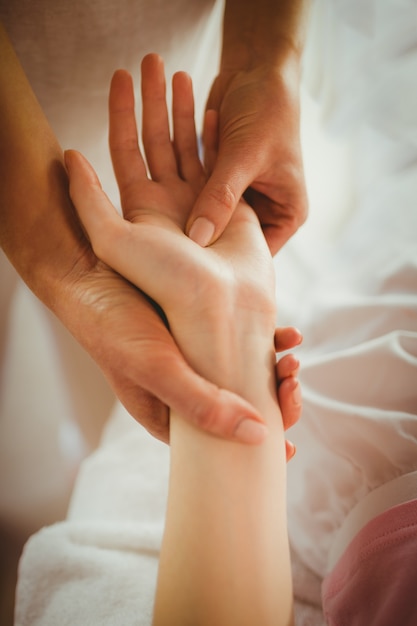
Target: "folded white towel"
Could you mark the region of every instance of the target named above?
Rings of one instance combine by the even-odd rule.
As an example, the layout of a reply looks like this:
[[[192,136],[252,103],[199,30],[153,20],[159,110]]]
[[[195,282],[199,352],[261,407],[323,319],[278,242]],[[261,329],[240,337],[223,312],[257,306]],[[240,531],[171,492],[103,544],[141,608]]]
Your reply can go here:
[[[169,448],[155,440],[126,413],[123,408],[119,406],[106,429],[101,447],[84,462],[78,477],[67,521],[44,529],[32,537],[26,546],[21,560],[17,593],[16,625],[47,626],[84,624],[149,626],[151,620],[159,553],[163,530],[168,474]]]

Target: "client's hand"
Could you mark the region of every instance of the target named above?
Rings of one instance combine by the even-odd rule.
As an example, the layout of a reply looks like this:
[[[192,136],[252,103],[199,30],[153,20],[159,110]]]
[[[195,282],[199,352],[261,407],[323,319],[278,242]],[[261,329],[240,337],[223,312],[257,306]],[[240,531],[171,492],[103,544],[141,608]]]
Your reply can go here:
[[[70,193],[97,255],[147,294],[163,308],[173,335],[189,363],[203,376],[227,388],[227,368],[236,370],[237,338],[243,332],[249,332],[252,340],[272,341],[275,316],[273,277],[271,257],[256,217],[247,205],[241,202],[223,236],[211,248],[203,249],[185,236],[184,231],[189,212],[206,178],[197,154],[191,85],[188,77],[181,73],[174,77],[173,96],[174,141],[170,139],[162,62],[158,57],[151,55],[145,58],[142,67],[142,88],[144,119],[143,142],[151,180],[147,176],[146,166],[138,147],[131,79],[126,72],[118,72],[113,79],[110,100],[110,146],[125,219],[119,216],[102,191],[98,179],[82,157],[76,153],[67,153],[66,160],[70,176]],[[243,441],[257,442],[263,439],[262,417],[242,399],[242,417],[229,435]],[[204,427],[215,434],[221,426],[218,415],[214,412],[206,416]],[[224,368],[220,382],[210,364],[219,361],[219,354],[229,365]],[[296,363],[289,373],[282,364],[277,369],[280,379],[296,372]],[[244,395],[244,390],[233,389]],[[286,389],[282,381],[279,388]]]

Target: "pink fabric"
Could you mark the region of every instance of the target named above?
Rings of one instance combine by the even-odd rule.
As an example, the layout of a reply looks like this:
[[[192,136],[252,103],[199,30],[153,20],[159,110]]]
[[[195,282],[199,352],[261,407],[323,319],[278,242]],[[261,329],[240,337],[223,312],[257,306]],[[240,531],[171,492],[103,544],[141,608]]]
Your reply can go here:
[[[368,523],[358,534],[346,550],[335,567],[324,579],[322,590],[323,608],[327,623],[332,626],[417,626],[417,500],[413,500],[389,509]]]

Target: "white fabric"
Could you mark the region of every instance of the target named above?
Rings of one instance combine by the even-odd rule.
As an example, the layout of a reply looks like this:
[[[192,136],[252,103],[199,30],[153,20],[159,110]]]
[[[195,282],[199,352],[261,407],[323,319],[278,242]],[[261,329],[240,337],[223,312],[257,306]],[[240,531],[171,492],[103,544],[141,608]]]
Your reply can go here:
[[[119,0],[79,0],[55,2],[48,0],[21,0],[11,3],[6,0],[0,0],[0,15],[35,92],[63,148],[76,148],[85,154],[95,166],[106,190],[117,203],[118,197],[107,146],[108,115],[107,110],[107,97],[111,76],[116,69],[123,68],[132,72],[139,93],[141,60],[146,53],[153,52],[161,54],[165,60],[168,85],[173,72],[179,70],[189,71],[195,84],[198,123],[202,121],[203,106],[218,65],[220,26],[223,0],[201,0],[194,2],[187,0]],[[138,119],[141,119],[140,98],[137,98]]]
[[[300,352],[304,406],[302,423],[294,428],[293,437],[298,449],[297,457],[289,469],[289,501],[290,531],[293,544],[305,563],[321,576],[326,572],[327,553],[331,546],[334,534],[352,507],[362,498],[385,482],[417,468],[417,253],[415,239],[417,228],[417,213],[415,205],[417,172],[411,171],[408,200],[399,193],[407,187],[402,183],[391,198],[387,188],[384,202],[380,200],[369,214],[373,219],[365,227],[362,219],[356,220],[356,229],[351,230],[354,255],[337,264],[338,254],[328,261],[335,269],[334,282],[324,281],[316,290],[314,303],[309,305],[316,312],[309,325],[300,323],[306,338],[304,347]],[[374,224],[382,237],[378,242],[369,237],[360,245],[361,234],[368,231]],[[396,223],[407,223],[408,234],[397,240]],[[385,233],[381,226],[391,213],[391,228]],[[401,207],[399,220],[397,200]]]
[[[302,249],[302,238],[294,238],[278,261],[278,297],[286,320],[301,327],[305,340],[299,353],[304,404],[303,418],[291,434],[299,452],[289,467],[289,526],[292,545],[304,563],[321,577],[329,570],[328,556],[341,525],[352,509],[371,492],[387,482],[417,469],[417,138],[415,134],[417,51],[417,5],[413,2],[395,2],[388,0],[360,4],[340,1],[317,2],[310,44],[319,48],[318,56],[306,59],[306,77],[325,106],[324,119],[333,134],[350,135],[354,164],[355,206],[343,229],[328,247],[319,246],[314,259]],[[301,280],[286,283],[287,269],[296,259]]]
[[[84,462],[75,488],[67,521],[42,530],[27,543],[20,567],[16,625],[47,626],[85,624],[148,626],[151,621],[159,552],[163,529],[168,478],[169,448],[146,433],[120,406],[106,429],[101,447]]]

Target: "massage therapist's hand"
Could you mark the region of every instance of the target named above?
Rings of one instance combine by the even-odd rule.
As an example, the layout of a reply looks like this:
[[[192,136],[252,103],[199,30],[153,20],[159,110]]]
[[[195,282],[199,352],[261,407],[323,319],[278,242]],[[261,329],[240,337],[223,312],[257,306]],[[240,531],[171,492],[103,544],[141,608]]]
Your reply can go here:
[[[187,224],[189,236],[203,246],[217,239],[223,231],[243,194],[257,214],[262,226],[272,254],[277,252],[305,220],[307,213],[307,201],[300,144],[299,119],[299,89],[300,59],[303,37],[305,12],[303,0],[284,0],[273,2],[266,0],[227,0],[224,27],[223,49],[220,72],[214,82],[207,103],[207,110],[214,109],[218,115],[218,140],[217,153],[212,151],[205,142],[205,164],[211,175],[198,199]]]
[[[220,390],[196,374],[185,361],[160,317],[143,294],[95,256],[81,228],[68,195],[68,182],[61,149],[15,54],[4,30],[0,27],[0,193],[0,245],[20,275],[42,302],[50,308],[101,368],[126,409],[154,435],[164,441],[168,441],[168,404],[202,428],[210,429],[219,436],[232,437],[237,423],[246,415],[251,416],[251,410],[236,397]],[[290,331],[279,344],[285,350],[295,345]],[[293,421],[292,390],[285,394],[288,405],[289,424]],[[288,375],[277,372],[279,384]]]
[[[246,418],[257,418],[256,412],[240,398],[201,379],[186,365],[161,319],[140,292],[136,290],[136,296],[142,310],[141,315],[134,320],[135,308],[125,305],[118,311],[120,315],[131,309],[132,317],[127,325],[122,325],[115,339],[131,349],[141,356],[135,370],[139,384],[144,380],[147,388],[172,408],[179,411],[199,426],[217,435],[238,439],[236,428]],[[179,177],[170,185],[167,193],[162,184],[150,181],[144,175],[130,174],[137,170],[142,171],[143,167],[139,160],[136,129],[129,121],[134,121],[133,110],[133,95],[130,78],[123,72],[118,72],[113,80],[110,101],[110,143],[113,161],[120,188],[125,214],[135,213],[138,200],[152,209],[155,204],[155,209],[161,205],[175,212],[178,200],[188,195],[193,199],[194,193]],[[169,152],[167,161],[167,138],[161,137],[161,149],[157,149],[161,123],[166,114],[163,85],[158,83],[158,76],[163,77],[159,59],[152,55],[145,60],[143,65],[148,87],[144,96],[144,110],[151,110],[154,127],[147,126],[148,137],[144,136],[145,144],[152,140],[154,148],[149,164],[155,180],[162,176],[169,163]],[[299,365],[290,354],[277,364],[278,395],[283,412],[284,425],[289,426],[299,418],[301,406],[297,399],[298,384],[295,377]],[[141,391],[140,411],[145,403],[145,414],[139,415],[139,420],[144,422],[147,413],[151,419],[157,408],[158,423],[145,424],[153,433],[158,426],[160,438],[168,434],[168,413],[164,406],[157,404],[156,397]],[[292,328],[277,330],[275,344],[277,352],[291,348],[300,342],[300,334]],[[179,110],[177,114],[177,129],[184,119],[186,125],[192,113]],[[89,181],[88,174],[84,190],[78,185],[78,197],[87,198]],[[129,375],[122,361],[116,363],[115,371]],[[67,160],[73,182],[74,159],[68,155]],[[188,89],[183,77],[177,83],[177,90]],[[120,392],[120,385],[117,393],[128,409],[133,412]],[[187,171],[198,182],[200,172],[195,173]],[[134,386],[128,385],[127,394],[134,392]],[[292,448],[287,446],[288,458],[293,454]],[[188,149],[188,145],[181,145],[183,155]],[[187,169],[187,159],[183,159],[183,167]],[[196,162],[192,157],[188,162],[192,165]],[[131,339],[127,334],[129,328],[132,333]],[[162,121],[157,114],[161,112]]]

